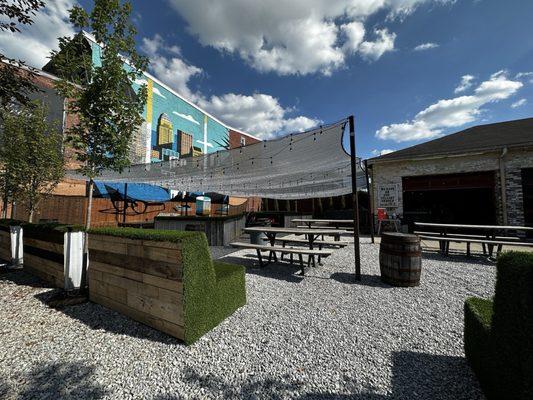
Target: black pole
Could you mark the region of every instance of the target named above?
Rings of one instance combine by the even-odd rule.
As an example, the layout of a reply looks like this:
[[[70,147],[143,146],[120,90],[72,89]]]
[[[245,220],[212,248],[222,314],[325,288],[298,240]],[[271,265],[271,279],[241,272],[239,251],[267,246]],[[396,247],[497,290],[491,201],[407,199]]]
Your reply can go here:
[[[372,199],[369,182],[368,165],[367,160],[364,160],[365,175],[367,191],[368,195],[368,209],[370,228],[371,239],[371,243],[375,244],[374,229],[374,223],[373,214],[372,203]]]
[[[355,279],[359,282],[361,279],[360,251],[359,236],[359,223],[358,200],[357,192],[356,171],[356,160],[355,137],[355,129],[354,118],[353,115],[349,117],[350,143],[351,167],[352,193],[353,219],[354,252],[355,254]]]
[[[125,226],[126,222],[126,215],[128,205],[127,200],[128,183],[125,183],[124,188],[124,196],[123,215],[123,223]]]

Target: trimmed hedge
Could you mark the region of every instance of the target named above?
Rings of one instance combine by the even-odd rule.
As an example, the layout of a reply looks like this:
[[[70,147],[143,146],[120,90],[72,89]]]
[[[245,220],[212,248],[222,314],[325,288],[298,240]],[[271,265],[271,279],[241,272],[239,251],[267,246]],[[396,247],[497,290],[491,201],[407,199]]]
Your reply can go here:
[[[492,391],[491,384],[493,384],[491,362],[491,347],[490,343],[491,325],[493,313],[493,302],[489,300],[478,298],[470,298],[466,300],[464,308],[465,313],[464,322],[464,344],[465,354],[469,362],[477,377],[484,392],[488,393]]]
[[[465,353],[481,384],[488,399],[503,399],[518,400],[533,399],[533,253],[515,252],[505,252],[498,259],[496,289],[492,309],[489,301],[481,299],[468,299],[465,305]]]
[[[139,240],[162,241],[172,242],[181,244],[183,267],[185,343],[189,345],[195,342],[203,335],[211,330],[238,308],[246,304],[245,281],[245,274],[244,267],[225,263],[213,262],[205,233],[201,232],[155,230],[151,229],[125,228],[96,228],[89,230],[90,234],[106,235]]]

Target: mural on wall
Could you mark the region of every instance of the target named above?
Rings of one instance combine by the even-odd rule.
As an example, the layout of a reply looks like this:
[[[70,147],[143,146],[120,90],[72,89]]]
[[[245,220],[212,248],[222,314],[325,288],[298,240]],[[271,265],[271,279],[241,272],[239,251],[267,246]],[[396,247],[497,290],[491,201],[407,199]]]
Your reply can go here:
[[[181,97],[170,88],[159,82],[148,73],[143,73],[142,77],[137,78],[131,85],[136,92],[143,85],[147,86],[147,99],[143,116],[145,122],[136,133],[132,145],[132,161],[139,163],[156,162],[208,153],[224,149],[219,145],[229,138],[229,129],[223,124],[207,114],[199,108]],[[91,44],[93,65],[101,65],[101,47],[86,35]],[[139,148],[144,146],[144,152]],[[125,69],[129,67],[125,63]],[[142,157],[138,156],[144,153]]]

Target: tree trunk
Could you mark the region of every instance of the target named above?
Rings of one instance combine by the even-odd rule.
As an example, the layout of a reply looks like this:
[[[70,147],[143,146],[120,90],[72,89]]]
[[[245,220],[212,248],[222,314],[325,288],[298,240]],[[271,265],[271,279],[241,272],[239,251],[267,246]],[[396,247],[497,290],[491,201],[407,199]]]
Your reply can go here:
[[[5,196],[3,197],[3,201],[2,208],[3,206],[2,213],[2,218],[5,219],[7,218],[8,200],[7,196]]]
[[[91,217],[93,196],[94,182],[92,177],[89,182],[88,204],[86,214],[86,222],[85,226],[86,230],[84,243],[84,247],[83,262],[81,283],[80,287],[80,291],[83,293],[87,291],[87,278],[88,260],[89,238],[88,230],[90,229],[91,221]]]
[[[86,214],[86,222],[85,227],[87,231],[90,229],[91,221],[92,204],[93,200],[93,195],[94,183],[93,179],[90,179],[89,183],[88,204]]]

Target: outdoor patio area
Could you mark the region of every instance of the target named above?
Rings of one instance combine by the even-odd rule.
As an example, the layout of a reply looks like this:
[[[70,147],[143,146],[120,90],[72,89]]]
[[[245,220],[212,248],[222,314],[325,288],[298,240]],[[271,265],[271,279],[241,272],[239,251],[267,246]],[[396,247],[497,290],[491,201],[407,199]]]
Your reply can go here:
[[[40,286],[40,281],[22,272],[0,274],[0,398],[138,398],[161,399],[202,398],[306,398],[407,399],[480,399],[484,397],[463,353],[463,301],[470,296],[491,297],[494,289],[495,266],[480,257],[443,256],[424,253],[421,286],[413,288],[394,288],[381,283],[379,276],[378,246],[363,238],[361,248],[363,277],[361,282],[353,283],[353,247],[335,251],[320,267],[311,269],[304,277],[296,276],[297,266],[274,264],[259,270],[253,251],[213,248],[214,255],[229,262],[249,264],[246,279],[248,303],[192,346],[187,347],[175,339],[94,303],[87,303],[56,310],[47,306],[46,301],[55,290]]]

